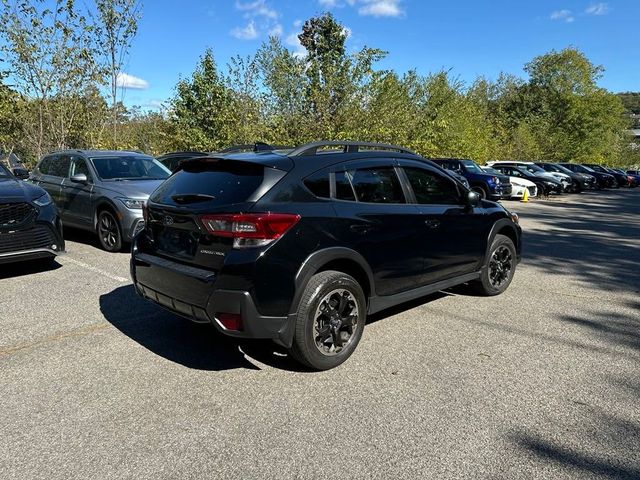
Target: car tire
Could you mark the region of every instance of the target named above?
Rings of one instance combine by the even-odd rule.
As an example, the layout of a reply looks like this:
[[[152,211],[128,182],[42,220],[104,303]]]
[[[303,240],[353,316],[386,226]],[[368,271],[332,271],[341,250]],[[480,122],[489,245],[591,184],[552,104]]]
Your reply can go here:
[[[108,210],[103,210],[98,214],[97,225],[97,233],[101,248],[108,252],[117,252],[121,251],[123,245],[121,228],[116,218],[112,212]]]
[[[479,194],[481,199],[487,199],[488,195],[488,194],[485,188],[481,186],[475,186],[471,188],[471,190]]]
[[[480,279],[473,283],[473,286],[478,293],[484,296],[494,296],[503,293],[509,286],[515,273],[517,261],[517,255],[515,247],[512,240],[508,237],[504,235],[498,234],[494,238],[484,265],[481,271]]]
[[[538,197],[543,197],[548,196],[548,192],[545,187],[544,184],[540,183],[536,183],[537,193],[538,193]]]
[[[324,271],[313,276],[307,285],[301,298],[295,324],[293,344],[289,351],[292,357],[313,370],[326,370],[336,367],[349,358],[357,346],[362,336],[366,319],[366,299],[362,288],[354,278],[344,273],[336,271]]]

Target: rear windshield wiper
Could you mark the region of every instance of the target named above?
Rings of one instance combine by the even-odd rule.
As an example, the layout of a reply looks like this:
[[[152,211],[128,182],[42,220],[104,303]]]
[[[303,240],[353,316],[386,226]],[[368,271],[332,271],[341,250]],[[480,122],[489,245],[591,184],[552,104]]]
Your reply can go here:
[[[171,196],[172,200],[180,204],[195,203],[208,201],[217,199],[216,197],[211,195],[196,193],[186,193],[184,194],[177,194]]]

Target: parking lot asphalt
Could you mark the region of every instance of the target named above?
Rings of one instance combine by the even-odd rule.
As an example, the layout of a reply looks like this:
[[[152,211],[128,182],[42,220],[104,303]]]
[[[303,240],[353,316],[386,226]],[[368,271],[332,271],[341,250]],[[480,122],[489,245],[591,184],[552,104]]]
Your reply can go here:
[[[541,478],[640,478],[640,189],[566,196],[527,204],[508,202],[507,206],[520,214],[524,233],[524,257],[511,287],[501,297],[477,298],[459,287],[370,318],[361,343],[351,359],[335,370],[317,373],[302,370],[282,352],[264,341],[237,343],[215,333],[211,327],[192,324],[137,297],[128,276],[128,255],[101,252],[90,235],[69,231],[68,252],[53,269],[44,271],[19,265],[0,267],[0,479],[143,478],[375,478]]]

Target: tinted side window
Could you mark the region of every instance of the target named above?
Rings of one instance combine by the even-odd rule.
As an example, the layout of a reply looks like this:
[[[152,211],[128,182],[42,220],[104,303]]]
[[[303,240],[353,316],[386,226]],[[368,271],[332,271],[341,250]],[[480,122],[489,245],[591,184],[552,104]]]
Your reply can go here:
[[[393,167],[373,167],[375,168],[360,169],[348,173],[352,174],[351,182],[355,191],[358,201],[370,203],[405,203],[405,201],[400,182]]]
[[[415,195],[418,204],[437,204],[450,205],[459,203],[459,194],[455,183],[444,177],[428,170],[418,168],[406,167],[404,169]]]
[[[50,156],[49,157],[45,157],[41,162],[38,168],[41,174],[48,175],[49,175],[50,170],[52,163],[58,157],[54,157]]]
[[[62,156],[57,158],[53,161],[49,167],[49,175],[60,177],[67,177],[69,172],[70,164],[70,156]]]
[[[316,196],[322,198],[330,198],[330,183],[329,174],[326,170],[324,171],[318,172],[306,178],[304,181],[305,186]]]

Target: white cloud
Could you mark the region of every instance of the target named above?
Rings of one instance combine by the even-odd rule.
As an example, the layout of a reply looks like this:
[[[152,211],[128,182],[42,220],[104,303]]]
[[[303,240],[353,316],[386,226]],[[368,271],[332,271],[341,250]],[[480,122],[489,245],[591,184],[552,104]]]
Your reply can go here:
[[[269,31],[269,36],[271,36],[280,37],[283,33],[283,28],[281,24],[275,24]]]
[[[236,1],[235,5],[238,10],[246,12],[246,16],[258,17],[262,17],[274,20],[276,20],[279,16],[278,12],[274,9],[270,7],[266,4],[266,0],[254,0],[256,1],[244,3],[239,1]]]
[[[610,10],[610,9],[607,3],[599,3],[595,4],[591,4],[584,12],[588,15],[592,15],[597,16],[606,15]]]
[[[404,11],[400,8],[400,0],[362,0],[363,5],[358,9],[359,15],[368,15],[376,17],[400,17],[404,15]]]
[[[117,88],[140,90],[145,90],[149,88],[149,83],[145,80],[123,72],[121,72],[117,75],[116,82]]]
[[[293,55],[298,58],[302,58],[306,56],[307,52],[300,42],[298,36],[298,32],[296,31],[287,36],[285,40],[285,44],[293,48]]]
[[[402,0],[318,0],[318,3],[323,7],[328,9],[335,8],[341,8],[347,5],[354,7],[354,6],[358,6],[358,13],[363,16],[386,17],[403,17],[405,13],[401,6]]]
[[[255,26],[253,19],[244,27],[237,27],[231,30],[231,35],[238,39],[245,40],[252,40],[258,37],[258,33]]]
[[[272,36],[281,36],[284,30],[278,21],[280,17],[279,12],[270,6],[266,0],[257,0],[244,2],[236,0],[235,4],[235,8],[241,12],[243,12],[242,16],[249,22],[245,27],[237,27],[231,30],[231,35],[238,39],[247,40],[253,40],[261,36],[267,35]]]
[[[555,11],[551,13],[550,18],[552,20],[562,21],[568,23],[574,22],[575,18],[570,10],[566,9],[561,10]]]

